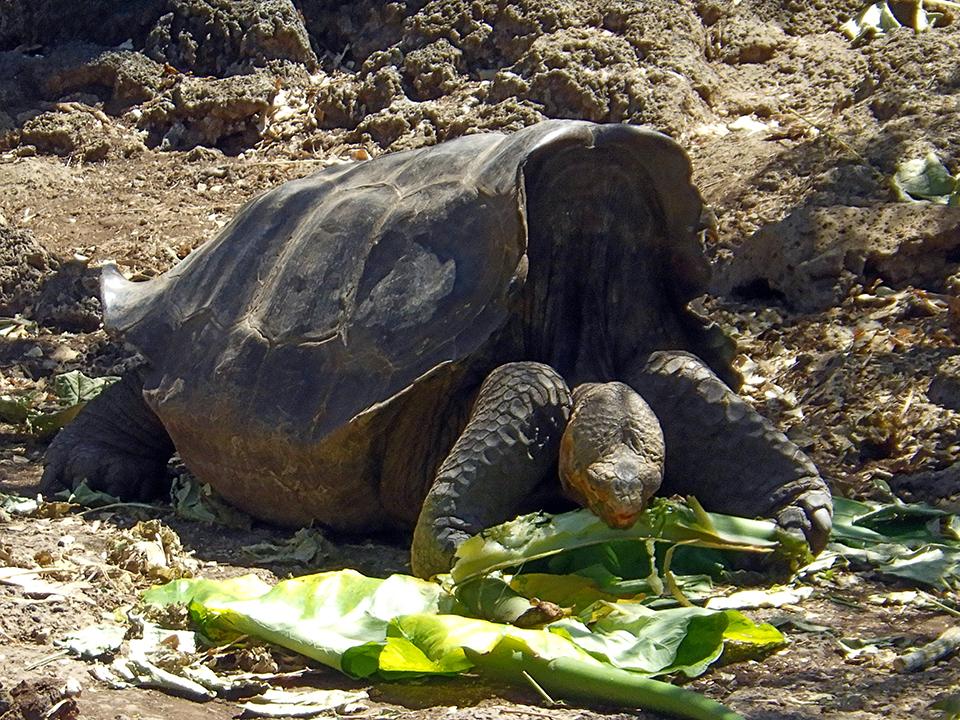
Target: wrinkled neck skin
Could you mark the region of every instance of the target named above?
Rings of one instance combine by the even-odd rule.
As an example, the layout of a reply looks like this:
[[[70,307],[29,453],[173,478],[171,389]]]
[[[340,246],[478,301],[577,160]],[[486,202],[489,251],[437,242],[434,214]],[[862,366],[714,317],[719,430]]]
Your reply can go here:
[[[530,165],[526,172],[526,193],[529,235],[529,274],[523,298],[521,329],[524,356],[555,367],[572,387],[583,382],[624,381],[653,350],[683,347],[685,335],[671,285],[664,228],[650,178],[631,172],[608,150],[577,148]],[[612,155],[602,159],[603,173],[598,173],[598,155]]]

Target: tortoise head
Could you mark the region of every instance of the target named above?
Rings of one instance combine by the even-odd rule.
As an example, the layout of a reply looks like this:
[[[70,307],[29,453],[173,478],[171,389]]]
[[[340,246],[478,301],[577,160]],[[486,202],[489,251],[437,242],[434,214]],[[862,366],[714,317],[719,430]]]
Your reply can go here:
[[[565,493],[575,501],[588,508],[611,528],[626,528],[631,527],[661,484],[664,458],[663,436],[658,422],[652,411],[637,393],[621,382],[579,385],[573,392],[573,410],[561,442],[560,457],[560,477]]]

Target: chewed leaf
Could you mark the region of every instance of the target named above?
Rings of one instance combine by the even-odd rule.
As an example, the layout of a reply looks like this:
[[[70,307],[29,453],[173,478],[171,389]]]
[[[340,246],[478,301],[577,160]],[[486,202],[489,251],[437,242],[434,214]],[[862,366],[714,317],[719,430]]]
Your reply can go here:
[[[524,516],[489,529],[467,540],[458,548],[451,574],[456,582],[495,570],[513,567],[573,549],[623,541],[655,539],[660,542],[723,550],[762,553],[777,553],[795,567],[809,560],[809,551],[802,541],[794,542],[778,531],[774,521],[754,520],[698,511],[683,503],[658,497],[638,518],[634,526],[626,530],[610,528],[588,510],[580,510],[553,516],[541,513]]]

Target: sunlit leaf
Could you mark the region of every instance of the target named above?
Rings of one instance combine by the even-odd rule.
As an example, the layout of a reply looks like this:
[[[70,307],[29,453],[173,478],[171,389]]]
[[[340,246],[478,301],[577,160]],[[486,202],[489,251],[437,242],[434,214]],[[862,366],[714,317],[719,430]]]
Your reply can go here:
[[[908,160],[899,164],[892,180],[894,190],[900,200],[916,202],[928,201],[938,204],[951,204],[951,198],[955,205],[957,195],[960,191],[960,183],[941,162],[935,153],[930,152],[924,158]]]
[[[553,516],[543,513],[527,515],[486,530],[463,543],[458,549],[451,575],[458,581],[493,571],[524,565],[538,559],[580,548],[629,540],[646,540],[739,552],[776,553],[796,568],[810,560],[809,551],[803,543],[780,532],[774,522],[766,520],[753,520],[706,512],[706,519],[687,504],[658,497],[629,530],[609,528],[601,519],[585,509]],[[607,554],[615,552],[611,547],[600,550]]]

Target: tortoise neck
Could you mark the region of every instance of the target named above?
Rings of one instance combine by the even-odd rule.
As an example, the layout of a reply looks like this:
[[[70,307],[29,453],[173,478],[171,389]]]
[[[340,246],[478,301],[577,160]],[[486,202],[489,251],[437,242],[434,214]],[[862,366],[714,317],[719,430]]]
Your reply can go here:
[[[684,341],[669,281],[669,268],[665,250],[668,240],[651,180],[607,149],[575,148],[530,167],[526,185],[529,236],[528,249],[530,271],[523,301],[524,355],[555,367],[572,385],[584,381],[606,381],[620,378],[638,354],[676,346]]]

